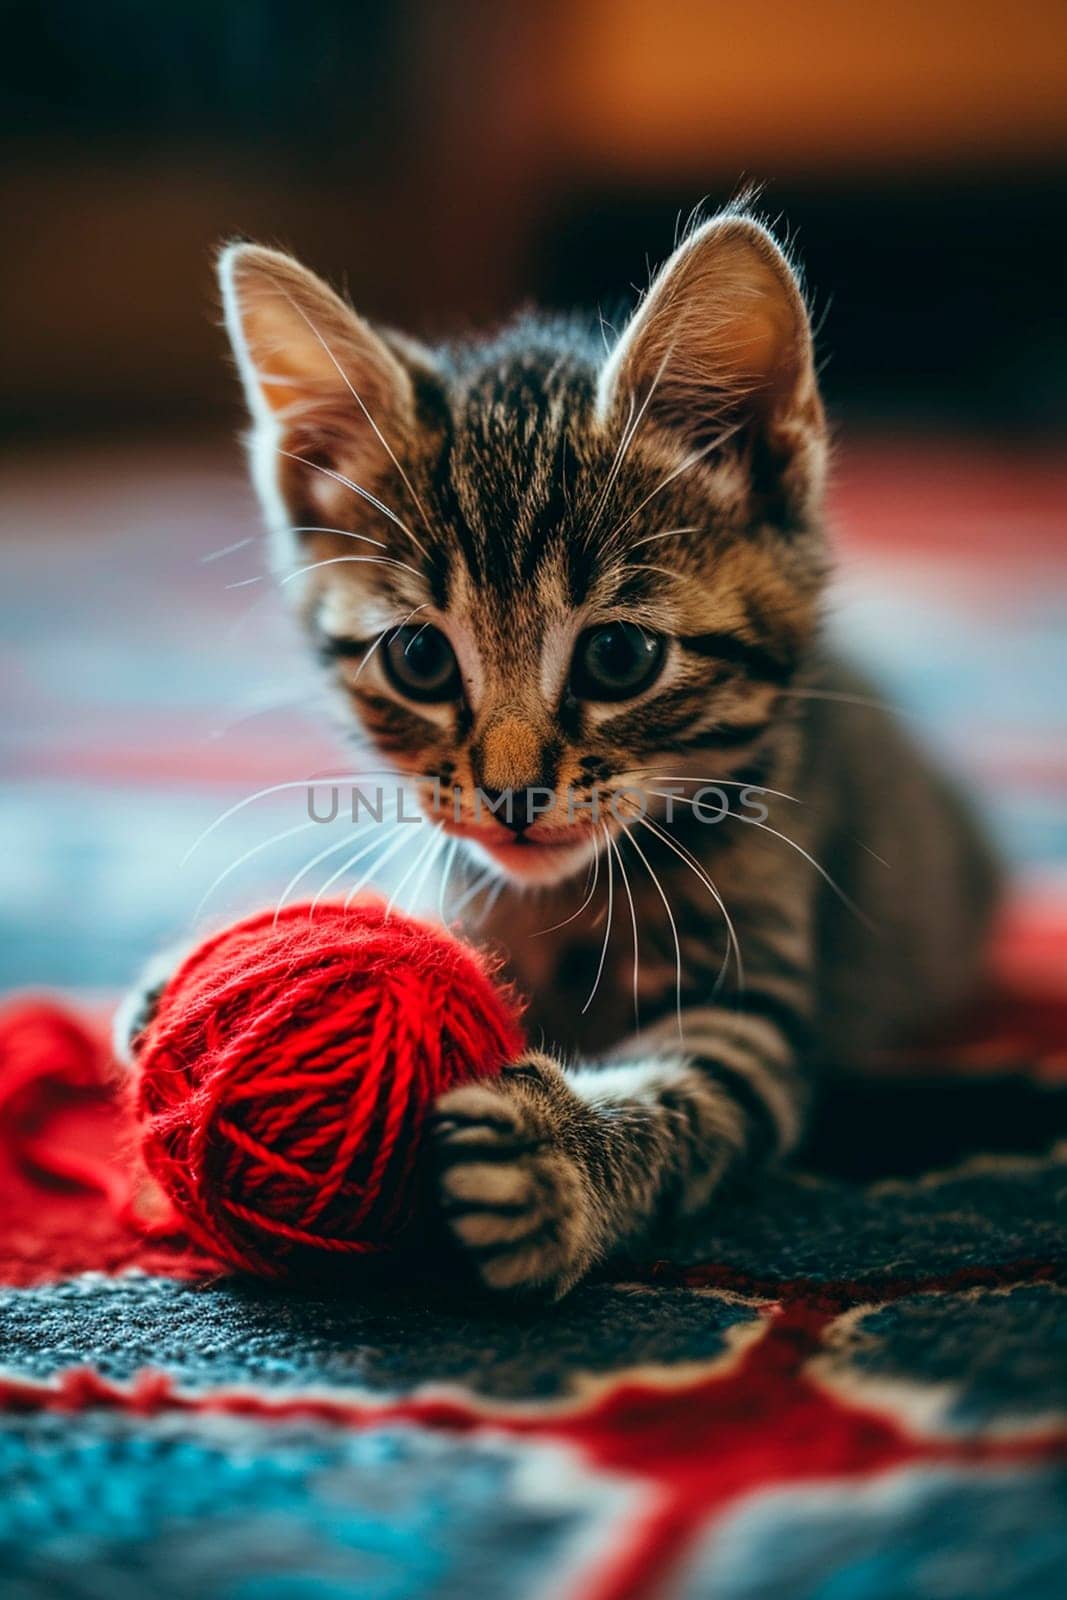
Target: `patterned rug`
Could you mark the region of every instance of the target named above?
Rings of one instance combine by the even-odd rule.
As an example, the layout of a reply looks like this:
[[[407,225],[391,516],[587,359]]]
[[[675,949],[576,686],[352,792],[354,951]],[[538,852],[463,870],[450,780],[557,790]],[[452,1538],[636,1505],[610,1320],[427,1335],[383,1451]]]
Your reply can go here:
[[[227,1276],[177,1241],[146,1240],[123,1188],[133,1135],[93,1037],[45,1004],[14,1007],[0,1021],[0,1561],[5,1596],[305,1597],[573,1596],[591,1600],[667,1595],[753,1600],[765,1596],[1030,1600],[1060,1593],[1067,1550],[1067,1238],[1062,1224],[1067,1141],[1048,1148],[1054,1122],[1067,1129],[1057,1044],[1067,1033],[1067,996],[1010,1000],[937,1060],[956,1069],[951,1138],[968,1098],[957,1072],[976,1056],[986,1063],[983,1109],[1016,1107],[1012,1138],[1035,1149],[970,1158],[917,1176],[855,1181],[803,1169],[760,1178],[724,1197],[708,1218],[581,1287],[559,1306],[518,1308],[478,1297],[446,1259],[408,1271],[402,1281],[281,1289]],[[895,1094],[890,1081],[867,1089],[867,1110],[884,1123]],[[1038,1077],[989,1076],[989,1063],[1040,1068]],[[53,1069],[40,1078],[42,1039],[50,1041]]]
[[[967,1033],[826,1100],[817,1137],[795,1169],[733,1190],[702,1223],[588,1282],[557,1307],[519,1309],[476,1297],[445,1256],[401,1282],[280,1290],[225,1276],[174,1241],[146,1239],[124,1203],[131,1135],[79,1019],[100,1020],[93,992],[118,989],[153,945],[182,931],[211,878],[289,819],[268,799],[182,873],[176,864],[191,839],[238,798],[334,759],[296,709],[219,703],[258,687],[267,654],[294,699],[295,657],[248,577],[254,519],[235,469],[173,458],[131,477],[84,459],[8,484],[6,513],[35,530],[32,544],[7,550],[12,643],[0,679],[12,780],[0,797],[0,819],[19,846],[0,860],[0,986],[62,989],[70,1006],[69,1043],[39,1080],[41,1010],[21,1004],[0,1051],[0,1594],[13,1600],[659,1600],[1052,1600],[1067,1569],[1067,1362],[1064,1083],[1067,1079],[1067,847],[1062,688],[1051,666],[1062,631],[1064,472],[1048,464],[888,447],[846,460],[838,511],[861,536],[847,551],[842,625],[918,725],[980,788],[1015,873],[1019,896],[1000,945],[1000,989]],[[281,888],[295,866],[281,843],[229,878],[218,912],[232,915]]]

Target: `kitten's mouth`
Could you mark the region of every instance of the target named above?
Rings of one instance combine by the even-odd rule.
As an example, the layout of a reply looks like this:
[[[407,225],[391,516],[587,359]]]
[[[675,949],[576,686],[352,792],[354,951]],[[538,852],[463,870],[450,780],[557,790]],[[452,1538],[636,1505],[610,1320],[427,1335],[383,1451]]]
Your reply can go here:
[[[444,829],[447,833],[478,843],[489,850],[526,852],[561,849],[572,849],[589,841],[596,831],[591,826],[575,825],[555,828],[537,825],[519,834],[499,825],[449,822],[444,822]]]
[[[592,827],[579,825],[553,828],[537,826],[525,833],[515,834],[499,825],[491,826],[447,822],[444,831],[466,841],[511,877],[522,880],[547,882],[566,876],[587,858],[597,839],[597,832]]]

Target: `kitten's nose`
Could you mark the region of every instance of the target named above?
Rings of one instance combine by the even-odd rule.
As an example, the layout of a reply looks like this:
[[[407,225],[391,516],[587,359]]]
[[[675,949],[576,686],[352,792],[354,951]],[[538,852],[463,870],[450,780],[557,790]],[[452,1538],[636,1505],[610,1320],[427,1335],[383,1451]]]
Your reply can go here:
[[[483,812],[491,812],[500,823],[520,835],[551,807],[554,795],[555,750],[525,717],[510,712],[491,722],[474,746],[471,753],[472,775],[484,801]]]
[[[546,808],[546,789],[538,786],[499,790],[482,786],[481,791],[487,812],[491,810],[497,821],[508,827],[519,836],[536,821]]]

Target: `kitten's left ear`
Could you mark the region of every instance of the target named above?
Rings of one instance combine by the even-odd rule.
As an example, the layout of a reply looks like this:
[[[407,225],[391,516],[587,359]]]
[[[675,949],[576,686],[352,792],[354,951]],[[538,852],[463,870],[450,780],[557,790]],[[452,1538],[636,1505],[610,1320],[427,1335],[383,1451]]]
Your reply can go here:
[[[382,338],[328,285],[292,257],[259,245],[239,244],[225,248],[219,259],[219,278],[229,335],[254,425],[251,442],[253,473],[271,523],[319,523],[345,491],[331,472],[372,483],[404,445],[413,426],[414,403],[411,376]]]
[[[365,388],[367,410],[375,404],[391,415],[410,406],[411,385],[403,368],[379,336],[328,285],[291,256],[263,246],[242,243],[226,247],[219,256],[218,271],[227,327],[251,411],[257,419],[285,413],[291,406],[327,403],[345,394],[351,401],[354,378]]]
[[[603,424],[620,428],[641,409],[644,421],[670,433],[684,452],[713,454],[720,448],[746,451],[756,489],[768,503],[777,499],[787,520],[810,512],[821,488],[826,451],[825,420],[816,382],[810,326],[799,284],[787,260],[768,230],[749,217],[728,214],[705,223],[683,242],[660,271],[602,370],[597,407]]]

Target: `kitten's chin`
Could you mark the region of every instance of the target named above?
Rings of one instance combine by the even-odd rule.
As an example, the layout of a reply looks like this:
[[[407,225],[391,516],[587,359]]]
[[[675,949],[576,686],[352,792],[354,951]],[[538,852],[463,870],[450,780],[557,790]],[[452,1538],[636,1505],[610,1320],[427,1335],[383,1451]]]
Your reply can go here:
[[[465,846],[476,866],[490,868],[507,881],[519,886],[532,887],[546,887],[561,883],[584,869],[593,859],[599,835],[583,832],[575,842],[552,843],[512,842],[505,839],[492,844],[466,837]]]

